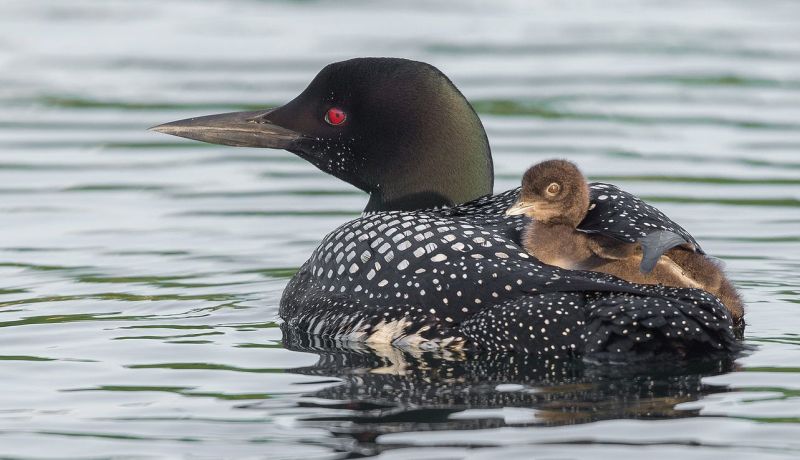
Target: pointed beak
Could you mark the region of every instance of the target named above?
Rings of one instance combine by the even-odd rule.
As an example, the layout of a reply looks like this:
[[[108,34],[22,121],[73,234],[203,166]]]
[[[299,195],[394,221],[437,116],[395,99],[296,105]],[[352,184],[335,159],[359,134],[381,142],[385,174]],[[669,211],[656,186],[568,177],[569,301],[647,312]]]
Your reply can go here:
[[[204,142],[231,146],[282,149],[290,149],[303,136],[299,133],[268,122],[267,117],[272,110],[262,110],[264,111],[234,112],[197,117],[176,121],[154,126],[149,130]]]
[[[505,214],[510,216],[517,215],[526,214],[534,210],[534,204],[529,202],[521,201],[517,201],[514,205],[507,209]]]

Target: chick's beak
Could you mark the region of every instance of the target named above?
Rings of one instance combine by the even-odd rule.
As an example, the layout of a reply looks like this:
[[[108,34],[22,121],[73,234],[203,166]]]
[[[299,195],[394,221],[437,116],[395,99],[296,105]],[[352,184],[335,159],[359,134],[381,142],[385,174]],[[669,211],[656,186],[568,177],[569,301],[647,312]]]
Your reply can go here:
[[[528,214],[534,210],[534,205],[533,203],[520,200],[515,203],[514,205],[507,209],[505,214],[510,216],[515,215]]]

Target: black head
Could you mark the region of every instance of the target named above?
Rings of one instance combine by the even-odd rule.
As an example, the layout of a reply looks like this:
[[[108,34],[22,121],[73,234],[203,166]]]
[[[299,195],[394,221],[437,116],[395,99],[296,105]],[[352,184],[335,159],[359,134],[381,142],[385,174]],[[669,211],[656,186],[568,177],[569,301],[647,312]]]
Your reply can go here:
[[[575,227],[585,218],[589,205],[589,189],[586,180],[575,164],[564,160],[549,160],[537,164],[527,170],[523,177],[521,190],[517,203],[506,212],[510,215],[524,214],[538,221],[549,224],[563,224]]]
[[[471,106],[447,77],[431,65],[410,60],[390,58],[359,58],[327,65],[303,92],[287,104],[272,110],[207,116],[160,125],[154,130],[199,140],[229,145],[280,148],[293,152],[323,170],[371,194],[367,210],[405,210],[462,203],[492,192],[493,174],[490,150],[483,126]]]

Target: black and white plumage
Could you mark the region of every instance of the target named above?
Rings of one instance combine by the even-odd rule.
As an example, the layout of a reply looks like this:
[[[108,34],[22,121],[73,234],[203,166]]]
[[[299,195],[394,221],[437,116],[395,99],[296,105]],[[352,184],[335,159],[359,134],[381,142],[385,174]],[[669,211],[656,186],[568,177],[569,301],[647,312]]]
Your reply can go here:
[[[683,228],[669,219],[663,212],[649,205],[637,197],[621,190],[614,185],[602,183],[592,183],[589,188],[595,201],[590,205],[590,211],[578,229],[588,233],[600,233],[630,243],[640,242],[642,250],[641,270],[645,273],[650,272],[664,253],[673,247],[684,245],[701,254],[705,253],[695,239]]]
[[[369,213],[330,232],[286,288],[279,311],[291,329],[341,341],[388,343],[402,347],[463,347],[553,356],[594,355],[673,351],[687,353],[729,349],[735,341],[729,313],[715,297],[701,290],[636,285],[596,272],[569,271],[540,263],[521,248],[519,235],[524,223],[523,217],[503,215],[518,197],[517,189],[454,207],[435,210]],[[586,222],[603,222],[603,228],[583,226],[586,230],[620,238],[647,235],[649,228],[687,233],[654,208],[612,186],[600,184],[592,189],[592,208]]]
[[[694,246],[700,251],[700,246],[688,232],[669,218],[664,213],[635,196],[611,184],[601,183],[590,183],[590,189],[592,200],[589,212],[578,229],[590,233],[599,233],[632,243],[637,242],[656,231],[665,231],[675,234],[685,242]]]

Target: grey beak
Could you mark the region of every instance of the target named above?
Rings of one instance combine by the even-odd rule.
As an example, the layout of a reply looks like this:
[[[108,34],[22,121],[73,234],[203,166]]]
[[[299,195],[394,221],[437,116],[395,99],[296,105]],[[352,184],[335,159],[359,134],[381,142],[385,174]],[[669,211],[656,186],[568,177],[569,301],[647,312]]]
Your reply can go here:
[[[234,112],[190,118],[154,126],[150,130],[162,133],[215,144],[244,147],[254,147],[280,149],[290,149],[296,141],[303,137],[300,133],[284,128],[266,121],[266,117],[272,110],[262,111]]]

